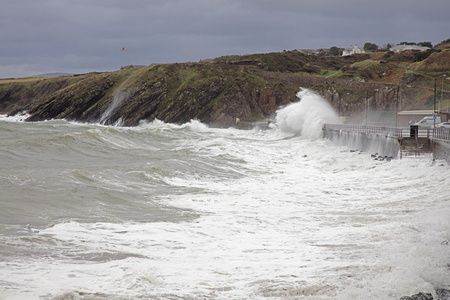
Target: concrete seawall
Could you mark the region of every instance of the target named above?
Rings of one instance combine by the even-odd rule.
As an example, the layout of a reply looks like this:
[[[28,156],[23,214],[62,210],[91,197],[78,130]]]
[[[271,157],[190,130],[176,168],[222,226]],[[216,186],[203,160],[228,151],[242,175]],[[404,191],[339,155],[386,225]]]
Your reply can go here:
[[[414,135],[407,133],[403,130],[395,128],[330,124],[325,124],[323,128],[323,137],[329,139],[335,144],[339,146],[346,146],[353,150],[357,150],[384,157],[390,157],[394,158],[406,156],[420,156],[424,154],[432,154],[433,158],[437,160],[444,160],[450,164],[450,143],[449,136],[447,131],[427,131],[419,137],[418,132]]]
[[[376,153],[381,156],[385,156],[394,158],[398,157],[400,149],[400,144],[397,138],[388,136],[381,134],[377,134],[345,131],[333,130],[329,130],[325,129],[324,132],[324,138],[328,138],[335,144],[339,146],[346,146],[353,150],[357,150],[365,152],[372,154]]]

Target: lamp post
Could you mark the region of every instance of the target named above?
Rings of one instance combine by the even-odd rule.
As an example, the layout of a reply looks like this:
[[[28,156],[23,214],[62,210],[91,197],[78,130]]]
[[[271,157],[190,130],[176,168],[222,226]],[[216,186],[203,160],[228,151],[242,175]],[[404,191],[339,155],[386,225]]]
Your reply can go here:
[[[397,87],[396,103],[396,108],[395,123],[395,127],[397,130],[397,126],[398,112],[399,96],[400,86]]]
[[[443,99],[443,92],[444,82],[444,78],[447,76],[444,74],[441,79],[441,97],[439,103],[439,111],[441,111],[441,103]]]
[[[368,106],[368,102],[369,90],[367,90],[366,92],[366,96],[365,111],[365,126],[367,126],[367,120]]]
[[[340,120],[341,116],[340,114],[341,102],[341,95],[342,94],[338,93],[338,124],[340,124]]]
[[[436,84],[437,80],[435,77],[434,88],[434,115],[433,113],[434,126],[433,128],[437,127],[436,126]]]
[[[450,113],[449,108],[449,99],[450,99],[447,95],[447,111],[446,109],[447,114]],[[447,77],[444,79],[449,80],[450,80],[450,77]]]

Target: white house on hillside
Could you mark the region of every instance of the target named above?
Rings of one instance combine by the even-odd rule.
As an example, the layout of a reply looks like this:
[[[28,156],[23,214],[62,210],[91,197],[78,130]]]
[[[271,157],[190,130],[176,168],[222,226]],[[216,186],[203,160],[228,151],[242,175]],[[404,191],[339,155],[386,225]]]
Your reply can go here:
[[[390,48],[390,51],[396,52],[407,51],[414,50],[425,51],[431,48],[427,47],[424,47],[416,45],[397,45],[397,46]]]
[[[346,56],[351,55],[365,53],[365,51],[357,46],[356,44],[355,46],[347,48],[348,49],[343,50],[342,56]]]

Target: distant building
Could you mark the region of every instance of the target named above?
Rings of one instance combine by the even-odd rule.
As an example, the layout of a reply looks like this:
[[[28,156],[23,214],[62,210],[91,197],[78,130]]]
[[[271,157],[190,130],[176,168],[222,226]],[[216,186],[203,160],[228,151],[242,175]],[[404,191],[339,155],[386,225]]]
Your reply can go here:
[[[330,48],[321,48],[317,50],[318,52],[318,54],[322,53],[326,53],[325,54],[329,52],[330,50]]]
[[[307,49],[295,49],[292,51],[308,55],[317,55],[319,52],[319,50]]]
[[[407,51],[417,50],[421,51],[425,51],[431,48],[427,47],[424,47],[416,45],[397,45],[397,46],[390,48],[390,51],[396,52]]]
[[[344,50],[343,51],[342,56],[347,56],[356,54],[360,54],[365,53],[364,49],[359,48],[356,44],[355,46],[352,47],[352,46]]]

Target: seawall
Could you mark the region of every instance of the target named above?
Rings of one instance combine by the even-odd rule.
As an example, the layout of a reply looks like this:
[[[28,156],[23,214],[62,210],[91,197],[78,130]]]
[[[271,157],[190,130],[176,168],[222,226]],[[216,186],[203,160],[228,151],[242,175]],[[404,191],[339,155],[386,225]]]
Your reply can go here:
[[[324,138],[328,138],[335,144],[339,146],[346,146],[351,149],[366,152],[373,154],[377,153],[378,156],[397,158],[400,150],[400,144],[397,138],[381,134],[373,133],[352,132],[348,131],[336,130],[328,129],[324,128],[323,132],[324,134]]]
[[[372,154],[377,154],[377,156],[397,158],[400,154],[400,158],[404,156],[420,156],[426,153],[431,153],[434,160],[444,160],[450,164],[450,136],[448,130],[443,129],[439,129],[423,131],[418,131],[414,134],[409,129],[406,133],[404,129],[384,127],[363,126],[334,124],[325,124],[323,128],[323,137],[329,139],[335,144],[339,146],[346,146],[353,150],[368,152]]]

